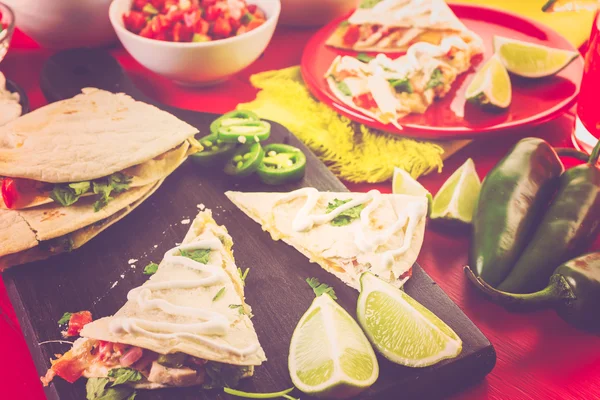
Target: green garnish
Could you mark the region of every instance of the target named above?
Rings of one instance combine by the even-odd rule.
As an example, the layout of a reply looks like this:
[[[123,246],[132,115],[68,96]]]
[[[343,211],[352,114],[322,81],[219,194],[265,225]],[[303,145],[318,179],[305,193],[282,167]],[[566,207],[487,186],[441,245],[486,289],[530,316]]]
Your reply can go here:
[[[144,269],[143,274],[148,275],[152,275],[156,273],[159,266],[159,265],[153,262],[150,262]]]
[[[245,310],[243,306],[244,305],[238,304],[230,304],[229,307],[231,309],[237,309],[240,315],[247,315]]]
[[[340,92],[346,96],[352,96],[351,90],[350,89],[346,83],[342,81],[343,82],[338,82],[337,81],[336,86]]]
[[[246,268],[245,271],[242,272],[241,268],[238,267],[238,273],[239,275],[243,285],[245,286],[245,281],[249,272],[249,268]]]
[[[368,9],[372,8],[383,0],[362,0],[359,5],[359,8]]]
[[[238,385],[241,378],[247,375],[249,367],[245,366],[239,366],[219,363],[217,362],[209,361],[204,366],[206,374],[206,378],[204,384],[201,386],[205,389],[225,388],[234,387]]]
[[[89,378],[86,384],[86,400],[134,400],[136,395],[135,391],[132,387],[125,385],[120,385],[115,387],[114,383],[112,386],[108,386],[112,381],[108,378]]]
[[[281,397],[290,400],[300,400],[288,395],[292,391],[296,388],[293,387],[279,392],[265,393],[253,393],[241,391],[229,388],[224,388],[224,392],[234,396],[247,398],[254,399],[268,399],[277,398]]]
[[[360,204],[345,211],[341,213],[330,222],[334,226],[344,226],[349,224],[356,219],[358,219],[362,210],[363,210],[365,206],[364,204]],[[327,213],[331,212],[346,203],[350,202],[352,200],[343,200],[335,199],[328,203],[326,211]]]
[[[146,3],[142,10],[143,12],[148,14],[155,15],[159,13],[159,11],[150,3]]]
[[[222,287],[215,295],[212,300],[214,302],[221,298],[224,294],[226,289],[226,287]]]
[[[58,325],[62,325],[68,323],[72,315],[73,314],[69,312],[65,312],[62,317],[58,320]]]
[[[411,84],[408,78],[403,79],[389,80],[390,85],[394,88],[396,92],[400,93],[405,92],[411,94],[413,93],[413,89]]]
[[[98,196],[97,200],[94,204],[94,210],[97,211],[106,205],[113,198],[109,196],[113,192],[118,194],[128,189],[130,184],[131,178],[121,173],[115,173],[105,178],[101,178],[93,181],[87,181],[65,184],[56,184],[50,193],[50,198],[63,206],[69,206],[78,201],[81,196],[91,191]]]
[[[123,384],[129,382],[136,382],[142,380],[142,374],[138,371],[131,368],[114,368],[108,371],[108,377],[114,379],[112,386]]]
[[[209,258],[211,251],[210,249],[200,249],[192,251],[188,251],[180,249],[180,256],[186,257],[202,264],[207,264],[209,260]]]
[[[426,90],[434,88],[444,84],[443,79],[442,81],[443,75],[443,74],[440,68],[436,68],[432,73],[432,74],[425,88]]]
[[[341,22],[338,27],[342,28],[347,26],[350,25],[349,21],[345,20]]]
[[[243,15],[240,21],[243,25],[247,25],[248,24],[253,20],[254,20],[254,16],[251,13],[247,12],[247,13]]]
[[[333,288],[328,285],[324,283],[320,283],[319,279],[312,277],[314,278],[307,278],[306,281],[310,286],[313,290],[317,298],[323,294],[328,294],[332,299],[337,300],[337,297]]]
[[[356,59],[357,59],[360,61],[368,63],[369,62],[375,58],[365,53],[359,53],[356,55]]]

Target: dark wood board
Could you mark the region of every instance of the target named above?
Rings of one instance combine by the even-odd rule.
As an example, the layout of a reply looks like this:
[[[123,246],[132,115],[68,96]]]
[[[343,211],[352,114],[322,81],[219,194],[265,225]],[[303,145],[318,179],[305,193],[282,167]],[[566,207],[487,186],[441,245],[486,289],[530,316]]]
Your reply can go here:
[[[258,368],[253,378],[243,381],[239,389],[250,391],[276,391],[292,386],[287,367],[289,340],[298,321],[315,297],[304,279],[314,276],[334,287],[340,304],[354,317],[358,293],[284,243],[272,241],[269,235],[234,206],[224,195],[226,190],[267,191],[272,189],[252,180],[236,182],[217,171],[200,170],[189,161],[169,177],[155,194],[124,219],[110,228],[79,250],[43,261],[13,268],[3,274],[3,278],[39,373],[43,376],[54,353],[63,353],[69,346],[55,343],[37,345],[42,341],[60,339],[59,329],[56,322],[65,311],[91,310],[95,318],[112,314],[122,306],[130,289],[142,284],[147,278],[142,272],[144,266],[151,261],[159,262],[164,252],[182,240],[190,225],[180,223],[183,219],[194,218],[200,203],[211,209],[217,222],[226,226],[234,240],[234,252],[239,268],[251,268],[246,287],[247,302],[253,307],[255,328],[269,360]],[[380,377],[376,384],[362,395],[361,399],[424,399],[441,398],[483,378],[495,366],[496,354],[490,342],[419,266],[415,264],[413,277],[406,283],[406,291],[448,323],[463,340],[463,351],[459,357],[423,369],[412,369],[392,364],[380,357]],[[51,101],[71,97],[87,85],[114,91],[123,91],[140,100],[154,103],[133,86],[116,61],[104,52],[79,50],[59,53],[48,61],[41,78],[43,91]],[[273,123],[272,140],[292,144],[303,149],[308,159],[307,175],[301,183],[277,189],[290,190],[303,186],[312,186],[321,190],[346,191],[344,185],[305,147],[281,125]],[[151,400],[223,399],[228,397],[217,391],[203,391],[198,388],[141,391],[137,398]],[[83,379],[72,385],[58,379],[45,391],[49,399],[80,400],[86,398]],[[206,133],[215,115],[160,106]],[[137,258],[135,269],[127,262]]]

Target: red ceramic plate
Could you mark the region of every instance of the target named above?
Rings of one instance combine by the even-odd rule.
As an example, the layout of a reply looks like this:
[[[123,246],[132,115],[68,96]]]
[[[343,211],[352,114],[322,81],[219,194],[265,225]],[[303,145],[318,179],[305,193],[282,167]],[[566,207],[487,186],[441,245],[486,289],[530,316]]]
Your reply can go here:
[[[403,130],[390,125],[385,125],[345,105],[330,91],[324,76],[334,58],[338,55],[356,55],[357,52],[340,50],[324,44],[345,17],[336,20],[320,30],[311,38],[304,51],[301,65],[303,77],[311,92],[320,100],[340,113],[355,121],[380,130],[401,135],[429,139],[471,138],[507,129],[542,123],[558,116],[575,102],[583,71],[583,61],[580,57],[555,76],[539,79],[527,79],[511,76],[513,93],[511,106],[504,112],[488,112],[465,101],[466,89],[474,74],[493,53],[493,36],[497,35],[537,43],[548,46],[576,51],[566,39],[546,26],[514,14],[490,8],[478,6],[451,4],[451,8],[466,26],[481,36],[485,44],[485,56],[474,59],[474,66],[458,78],[449,94],[432,104],[424,114],[412,114],[400,120]],[[394,59],[402,53],[389,54]]]

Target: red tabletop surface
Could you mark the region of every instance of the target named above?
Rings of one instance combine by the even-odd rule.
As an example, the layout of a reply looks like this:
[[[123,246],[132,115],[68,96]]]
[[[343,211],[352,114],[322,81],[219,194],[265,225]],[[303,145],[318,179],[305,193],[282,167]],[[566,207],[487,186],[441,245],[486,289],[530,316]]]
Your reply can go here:
[[[437,230],[429,224],[418,262],[492,342],[497,352],[497,365],[485,380],[456,395],[452,399],[540,399],[583,400],[600,399],[600,337],[578,331],[567,324],[551,311],[523,314],[510,313],[480,297],[466,280],[461,267],[467,262],[468,235]],[[240,102],[247,102],[254,98],[256,91],[248,82],[248,77],[256,72],[286,67],[299,64],[303,47],[314,31],[280,28],[263,56],[251,67],[226,83],[210,88],[200,89],[182,88],[144,69],[118,46],[111,50],[139,87],[148,95],[166,104],[188,109],[223,113],[232,109]],[[15,314],[0,280],[0,353],[4,361],[0,364],[0,399],[44,400],[44,393]],[[473,159],[482,178],[521,136],[540,136],[557,146],[571,146],[570,135],[574,117],[569,113],[537,128],[475,141],[446,162],[442,174],[434,173],[419,180],[434,194],[449,175],[469,157]],[[0,65],[0,70],[26,90],[33,109],[46,103],[39,87],[39,75],[44,61],[53,52],[41,49],[25,36],[17,32],[7,57]],[[384,192],[390,192],[390,183],[378,185],[347,185],[351,190],[364,191],[375,187]],[[600,249],[600,240],[593,248]]]

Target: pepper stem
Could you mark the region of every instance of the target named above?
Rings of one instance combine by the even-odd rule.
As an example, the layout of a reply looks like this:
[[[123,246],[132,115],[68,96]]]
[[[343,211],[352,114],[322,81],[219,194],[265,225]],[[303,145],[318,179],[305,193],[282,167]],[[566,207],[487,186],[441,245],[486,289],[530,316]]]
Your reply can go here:
[[[598,140],[598,141],[591,153],[589,158],[587,162],[588,162],[589,165],[596,165],[596,164],[598,161],[600,154],[600,140]]]
[[[556,153],[560,156],[563,157],[569,157],[580,160],[581,161],[588,162],[590,157],[588,154],[573,148],[569,148],[559,147],[560,148],[555,148]]]
[[[476,288],[492,301],[504,307],[513,311],[531,311],[553,307],[568,299],[572,299],[575,297],[569,284],[561,275],[553,275],[548,286],[538,292],[526,294],[514,294],[497,290],[475,275],[469,266],[465,266],[464,271],[470,281],[474,284]]]

